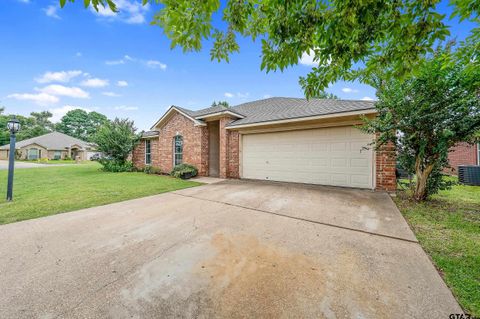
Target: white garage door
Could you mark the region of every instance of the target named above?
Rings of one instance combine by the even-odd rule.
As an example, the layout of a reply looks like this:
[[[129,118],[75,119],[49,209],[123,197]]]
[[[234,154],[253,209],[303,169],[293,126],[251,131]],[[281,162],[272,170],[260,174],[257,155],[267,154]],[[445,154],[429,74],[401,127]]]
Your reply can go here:
[[[362,149],[372,141],[372,137],[351,126],[340,127],[255,134],[244,134],[242,142],[242,178],[330,185],[363,188],[373,188],[373,157],[372,150]]]

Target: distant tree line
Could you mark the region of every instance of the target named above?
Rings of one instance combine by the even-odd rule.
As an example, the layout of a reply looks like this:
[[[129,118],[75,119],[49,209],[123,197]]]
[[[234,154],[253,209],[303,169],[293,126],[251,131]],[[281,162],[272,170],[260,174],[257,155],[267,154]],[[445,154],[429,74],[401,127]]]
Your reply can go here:
[[[47,111],[37,112],[31,112],[29,116],[15,115],[20,122],[21,126],[21,130],[17,134],[17,141],[23,140],[46,134],[50,132],[57,131],[93,143],[94,135],[100,126],[110,121],[105,115],[94,111],[90,112],[80,109],[75,109],[66,113],[58,123],[51,122],[52,113]],[[5,108],[0,106],[0,145],[9,144],[10,134],[7,129],[7,122],[12,118],[14,114],[5,114]]]

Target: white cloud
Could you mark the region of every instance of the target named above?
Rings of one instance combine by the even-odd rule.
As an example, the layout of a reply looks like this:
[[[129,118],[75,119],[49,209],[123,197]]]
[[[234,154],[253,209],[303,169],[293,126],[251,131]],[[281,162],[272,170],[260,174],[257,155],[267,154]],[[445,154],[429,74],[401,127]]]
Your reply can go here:
[[[369,101],[373,101],[374,99],[368,96],[366,96],[362,98],[362,100]]]
[[[104,87],[109,85],[109,81],[105,79],[93,78],[89,79],[88,79],[81,82],[82,87],[83,86],[95,88]]]
[[[60,19],[60,17],[57,13],[57,11],[59,7],[56,5],[51,5],[43,9],[46,15],[53,18],[58,19]]]
[[[235,93],[226,92],[225,94],[224,92],[224,96],[228,98],[234,98],[234,97],[242,99],[245,98],[249,97],[250,94],[248,92],[244,93],[237,93],[233,94]]]
[[[91,10],[95,15],[107,21],[120,21],[129,24],[142,24],[146,22],[145,14],[149,11],[149,4],[143,5],[139,2],[130,0],[117,0],[116,3],[118,12],[114,12],[110,10],[107,5],[105,8],[99,5],[98,12],[92,7]]]
[[[347,87],[343,87],[345,88],[342,88],[342,92],[347,93],[357,93],[360,92],[356,89],[351,88]]]
[[[118,65],[125,64],[125,61],[122,59],[118,59],[120,60],[109,60],[105,61],[105,64],[110,65]]]
[[[36,82],[41,83],[60,82],[64,83],[68,82],[72,79],[82,74],[82,71],[78,70],[73,70],[69,71],[49,72],[44,73],[41,77],[35,79]]]
[[[114,108],[115,110],[124,111],[133,111],[138,110],[138,107],[130,106],[118,106]]]
[[[51,117],[52,122],[59,122],[61,119],[66,113],[75,109],[80,109],[84,110],[88,112],[91,112],[91,110],[87,108],[80,107],[68,105],[66,105],[62,107],[49,109],[49,113],[50,111],[52,114],[52,119]]]
[[[319,61],[314,60],[315,56],[315,54],[314,50],[309,50],[308,52],[304,52],[301,57],[299,61],[299,63],[303,65],[315,67],[319,65]],[[331,61],[331,59],[328,59],[325,63],[324,65],[329,65]]]
[[[76,87],[68,87],[61,85],[56,84],[52,84],[47,86],[43,88],[36,88],[37,91],[48,94],[58,96],[65,96],[75,98],[89,98],[89,93],[80,88]]]
[[[122,87],[126,87],[128,86],[128,82],[126,81],[120,80],[122,81],[117,81],[117,86]]]
[[[59,98],[50,94],[41,92],[43,93],[31,94],[33,93],[16,93],[8,95],[7,97],[19,100],[22,100],[31,101],[39,105],[44,105],[57,103],[59,100]]]
[[[154,60],[150,60],[145,62],[146,66],[152,68],[158,68],[162,70],[165,70],[167,67],[167,65],[158,61]]]
[[[310,50],[308,53],[306,52],[303,53],[301,58],[299,62],[301,64],[309,66],[318,66],[318,62],[315,62],[314,59],[314,54],[313,50]]]
[[[103,95],[111,97],[120,97],[121,95],[114,92],[106,91],[108,92],[102,92]]]
[[[262,98],[267,99],[273,97],[269,94],[266,94],[262,96],[264,97]]]
[[[17,2],[24,3],[25,4],[29,4],[30,2],[30,0],[17,0]]]
[[[82,57],[82,53],[80,52],[76,52],[75,56],[78,57]]]

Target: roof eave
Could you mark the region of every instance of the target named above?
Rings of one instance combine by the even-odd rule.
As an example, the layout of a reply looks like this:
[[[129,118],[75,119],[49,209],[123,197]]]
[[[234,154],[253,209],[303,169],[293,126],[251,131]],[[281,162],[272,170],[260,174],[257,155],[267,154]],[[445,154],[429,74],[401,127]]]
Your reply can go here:
[[[222,111],[208,114],[199,116],[197,116],[194,118],[198,120],[200,119],[204,119],[212,117],[214,117],[225,114],[230,115],[239,119],[245,118],[245,116],[239,114],[231,111],[229,110],[224,110],[226,111]]]
[[[373,114],[377,113],[377,109],[365,109],[363,110],[354,111],[340,112],[320,115],[303,117],[286,119],[268,121],[251,123],[235,125],[236,124],[232,123],[225,128],[228,129],[238,129],[250,127],[261,126],[276,124],[282,124],[298,122],[321,119],[334,118],[338,117],[338,118],[346,116]]]

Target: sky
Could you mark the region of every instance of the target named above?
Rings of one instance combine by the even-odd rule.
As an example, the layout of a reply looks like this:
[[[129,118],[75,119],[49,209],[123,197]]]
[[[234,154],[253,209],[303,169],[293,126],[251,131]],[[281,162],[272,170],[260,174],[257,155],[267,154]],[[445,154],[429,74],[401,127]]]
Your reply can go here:
[[[212,43],[207,43],[201,53],[183,53],[180,48],[170,50],[170,42],[159,27],[149,25],[152,16],[158,8],[154,5],[140,6],[140,0],[117,0],[120,13],[114,14],[107,10],[96,11],[84,8],[81,0],[71,3],[60,9],[58,0],[0,0],[0,106],[5,107],[7,113],[27,115],[31,112],[47,110],[53,113],[53,121],[58,121],[67,111],[77,108],[103,113],[110,118],[119,117],[133,119],[139,130],[148,130],[172,104],[195,110],[210,106],[213,101],[225,100],[233,105],[274,96],[291,97],[303,97],[303,92],[298,82],[299,77],[307,74],[313,65],[312,59],[305,54],[299,64],[284,71],[266,73],[260,70],[261,45],[248,39],[239,39],[240,53],[232,55],[229,62],[212,62],[208,53]],[[343,99],[375,99],[375,89],[357,82],[339,82],[331,85],[327,91]],[[474,25],[453,20],[448,22],[451,27],[452,37],[463,40]],[[439,13],[450,13],[450,8],[443,1],[439,8]]]

